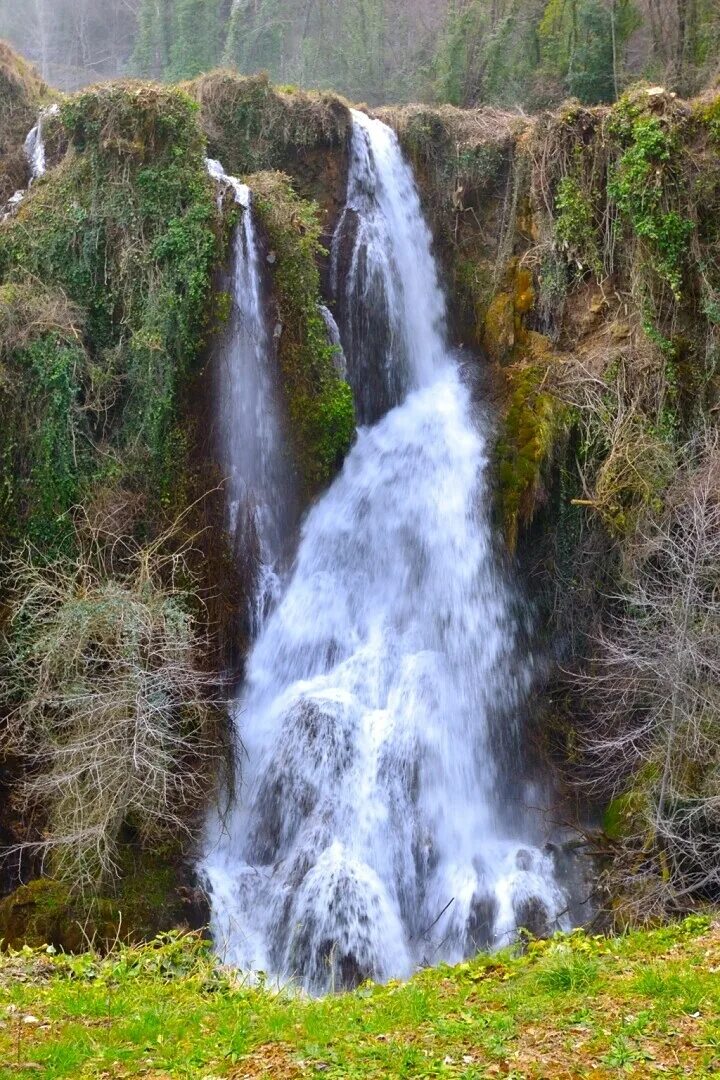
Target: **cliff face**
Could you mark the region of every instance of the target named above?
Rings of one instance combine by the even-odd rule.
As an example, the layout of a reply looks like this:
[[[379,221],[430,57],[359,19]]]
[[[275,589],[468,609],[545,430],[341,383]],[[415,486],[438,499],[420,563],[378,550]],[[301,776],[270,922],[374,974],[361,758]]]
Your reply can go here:
[[[215,290],[215,270],[227,256],[233,209],[219,206],[203,160],[206,150],[236,176],[254,175],[258,214],[272,260],[273,308],[283,329],[279,349],[298,463],[311,495],[337,470],[354,431],[351,395],[336,374],[319,315],[328,243],[343,204],[348,164],[349,105],[337,96],[275,90],[265,80],[218,72],[176,89],[129,82],[102,86],[63,100],[47,131],[50,170],[0,228],[0,459],[3,473],[0,542],[15,555],[30,541],[43,562],[91,557],[93,580],[110,578],[130,589],[131,571],[96,551],[111,538],[130,537],[134,551],[162,553],[155,586],[168,589],[168,566],[182,566],[183,610],[195,620],[195,666],[204,671],[238,662],[236,615],[244,596],[222,529],[222,496],[219,492],[205,425],[211,370],[207,347],[227,300]],[[447,279],[457,336],[484,365],[500,419],[496,450],[498,519],[567,658],[593,652],[592,640],[639,569],[639,540],[683,514],[677,486],[707,464],[705,451],[687,455],[716,419],[720,352],[720,98],[685,103],[655,87],[634,92],[612,108],[567,108],[533,120],[505,112],[415,107],[382,110],[414,164]],[[0,126],[0,203],[28,180],[21,146],[47,91],[22,60],[0,51],[0,93],[9,101]],[[560,677],[538,712],[539,736],[574,780],[580,770],[578,740],[598,709]],[[611,821],[630,821],[638,850],[655,850],[647,836],[663,773],[658,756],[629,761],[625,772],[599,784],[606,802],[616,793],[626,800]],[[3,759],[8,840],[25,840],[15,781],[26,772],[21,741]],[[156,840],[121,813],[114,841],[134,852]],[[706,765],[684,748],[684,798],[698,798]],[[5,618],[19,609],[11,574],[2,585]],[[220,746],[222,723],[203,713],[203,737]],[[5,676],[2,708],[12,714],[19,688]],[[5,627],[15,650],[29,629],[21,620]],[[192,834],[201,799],[190,799],[185,824]],[[166,860],[174,866],[182,860],[177,842]],[[52,818],[45,806],[34,841]],[[182,768],[203,769],[185,757]]]
[[[606,379],[608,394],[616,390],[621,367],[625,394],[639,402],[635,422],[656,445],[657,454],[688,435],[700,415],[712,412],[718,391],[714,367],[718,346],[718,120],[720,101],[716,96],[685,104],[656,87],[629,95],[613,108],[586,109],[569,105],[563,112],[527,121],[506,113],[415,108],[385,111],[416,166],[464,338],[482,350],[498,375],[497,392],[506,420],[500,448],[500,494],[507,537],[512,547],[549,495],[547,465],[577,424],[590,419],[581,401],[583,377]],[[638,515],[654,492],[637,490],[607,473],[607,461],[598,456],[585,476],[591,511],[614,536],[631,532]]]

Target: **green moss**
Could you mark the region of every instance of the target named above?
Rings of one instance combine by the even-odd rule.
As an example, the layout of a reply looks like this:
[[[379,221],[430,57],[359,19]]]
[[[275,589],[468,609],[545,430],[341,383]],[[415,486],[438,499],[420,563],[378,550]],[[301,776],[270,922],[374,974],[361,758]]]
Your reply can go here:
[[[483,328],[483,344],[486,352],[494,362],[501,363],[509,357],[515,345],[515,309],[513,297],[509,292],[501,291],[496,294],[489,303],[485,316]]]
[[[0,940],[5,948],[16,949],[25,946],[37,948],[49,945],[69,953],[81,952],[91,946],[106,950],[118,940],[136,943],[151,939],[158,933],[185,924],[183,905],[177,890],[177,877],[171,864],[146,856],[141,861],[127,852],[123,860],[123,876],[115,895],[82,897],[65,883],[44,877],[31,881],[0,901]]]
[[[346,454],[355,432],[354,402],[350,386],[338,375],[335,365],[335,347],[328,343],[327,329],[319,309],[320,285],[317,264],[320,229],[317,208],[296,195],[287,177],[277,173],[264,173],[251,178],[257,212],[275,256],[274,282],[282,328],[279,352],[291,423],[299,461],[308,489],[314,492],[331,478]]]
[[[194,102],[183,92],[127,82],[82,92],[62,103],[60,121],[69,149],[62,163],[36,185],[15,216],[0,228],[0,275],[7,285],[28,283],[69,299],[79,309],[81,329],[70,343],[50,325],[43,342],[5,341],[5,352],[16,378],[26,381],[27,396],[43,400],[42,419],[28,452],[33,490],[30,504],[13,510],[22,523],[37,505],[43,522],[59,516],[103,474],[134,489],[148,491],[159,509],[173,499],[181,469],[178,397],[203,344],[213,269],[222,241],[214,190],[204,168],[204,143]],[[24,424],[22,416],[11,418],[0,438],[0,452],[6,458],[15,453],[11,432]],[[52,477],[51,459],[58,460],[58,476]],[[6,398],[5,415],[12,412],[12,401]]]
[[[515,549],[520,524],[532,518],[543,472],[551,459],[560,434],[568,428],[571,414],[566,406],[545,389],[551,366],[555,362],[549,351],[549,344],[533,333],[530,342],[530,350],[536,358],[516,363],[507,370],[507,403],[501,437],[498,444],[500,497],[505,534],[510,548]]]
[[[720,94],[709,102],[703,100],[695,107],[694,114],[701,124],[707,127],[712,138],[716,142],[720,145]]]
[[[40,878],[22,886],[0,902],[0,937],[5,948],[38,947],[49,945],[66,952],[78,952],[94,941],[101,947],[110,945],[117,934],[117,914],[106,900],[96,900],[86,906],[73,899],[67,886],[48,878]]]
[[[647,797],[645,793],[637,789],[633,789],[613,799],[607,808],[603,818],[603,829],[608,838],[613,841],[620,840],[636,833],[638,829],[642,829],[641,819],[647,810]]]

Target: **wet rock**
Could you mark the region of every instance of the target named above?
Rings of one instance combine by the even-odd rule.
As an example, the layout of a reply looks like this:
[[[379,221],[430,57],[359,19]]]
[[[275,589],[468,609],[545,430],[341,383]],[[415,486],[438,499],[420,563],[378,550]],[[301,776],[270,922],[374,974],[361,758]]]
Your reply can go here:
[[[552,932],[549,912],[544,902],[538,897],[531,896],[520,901],[514,906],[517,929],[524,929],[537,938],[546,938],[551,936]]]
[[[488,950],[494,942],[494,928],[498,907],[495,897],[488,894],[476,894],[473,898],[466,928],[464,952],[466,957],[471,957],[482,951]]]

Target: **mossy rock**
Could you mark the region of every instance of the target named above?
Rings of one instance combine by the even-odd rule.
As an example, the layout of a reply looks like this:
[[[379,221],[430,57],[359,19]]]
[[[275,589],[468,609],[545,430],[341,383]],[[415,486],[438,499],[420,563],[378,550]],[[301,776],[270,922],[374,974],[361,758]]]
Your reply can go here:
[[[25,471],[46,462],[27,491],[14,483],[15,470],[6,467],[5,526],[51,549],[65,544],[63,517],[76,503],[88,501],[95,486],[120,481],[158,510],[149,526],[180,511],[187,504],[186,427],[181,420],[181,400],[204,346],[212,300],[212,277],[226,239],[215,191],[204,164],[205,145],[194,101],[180,90],[128,81],[85,90],[61,102],[58,120],[65,157],[33,186],[13,217],[0,225],[0,347],[4,371],[28,386],[26,395],[4,395],[0,457],[22,455]],[[50,467],[53,457],[61,463],[62,490]],[[27,411],[29,397],[39,406]]]
[[[72,900],[68,887],[48,878],[41,878],[22,886],[0,902],[0,938],[6,948],[17,949],[25,945],[32,947],[50,946],[68,952],[79,952],[94,940],[100,947],[106,946],[115,939],[118,929],[117,911],[106,901],[97,900],[87,907]]]
[[[279,341],[279,354],[283,385],[286,394],[292,435],[298,460],[309,495],[314,494],[336,474],[352,442],[356,427],[354,401],[351,386],[337,373],[336,348],[328,341],[327,328],[320,312],[321,294],[317,260],[322,251],[319,240],[321,226],[317,206],[302,199],[296,194],[288,177],[280,173],[260,173],[249,178],[257,212],[274,256],[273,272],[274,288],[282,330]]]
[[[507,272],[505,285],[501,291],[497,292],[488,305],[482,330],[482,343],[490,359],[499,364],[503,364],[518,356],[518,350],[528,344],[529,334],[526,323],[535,306],[536,296],[532,272],[514,259]]]
[[[551,461],[557,444],[569,426],[571,413],[567,406],[548,391],[546,385],[553,366],[560,361],[553,355],[548,341],[536,332],[529,332],[525,359],[514,364],[506,370],[506,407],[502,431],[498,445],[499,467],[499,496],[506,539],[511,550],[516,548],[520,524],[529,524],[535,515],[541,490],[543,473]]]
[[[647,795],[642,791],[634,789],[613,799],[607,808],[603,817],[603,830],[609,839],[615,841],[621,840],[631,835],[637,831],[647,805]]]
[[[280,170],[291,176],[300,196],[315,201],[330,214],[338,211],[345,198],[347,158],[351,119],[348,103],[338,96],[325,92],[309,92],[271,85],[266,74],[242,76],[232,71],[214,71],[187,84],[187,90],[199,104],[201,124],[207,136],[209,153],[220,160],[228,172],[238,175],[270,170]]]
[[[129,866],[115,896],[109,897],[82,897],[74,894],[67,884],[48,878],[39,878],[21,886],[0,902],[0,940],[5,948],[38,947],[49,945],[66,952],[81,952],[92,944],[101,950],[109,947],[117,940],[134,943],[150,940],[161,932],[180,927],[198,929],[207,922],[206,900],[200,890],[178,886],[176,872],[170,864]]]
[[[489,305],[486,313],[482,340],[485,350],[492,361],[496,363],[502,363],[508,359],[515,345],[515,307],[512,295],[507,292],[499,292],[494,296]]]

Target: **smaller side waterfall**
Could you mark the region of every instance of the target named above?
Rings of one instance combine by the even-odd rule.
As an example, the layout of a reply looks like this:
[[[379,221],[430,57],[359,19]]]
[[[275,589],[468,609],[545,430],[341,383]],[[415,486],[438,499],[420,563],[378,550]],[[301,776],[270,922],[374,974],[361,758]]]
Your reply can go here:
[[[45,143],[43,133],[44,122],[50,117],[58,114],[59,108],[58,104],[53,104],[40,113],[37,123],[30,131],[25,140],[23,149],[30,172],[29,186],[46,173],[47,168]],[[12,215],[23,201],[27,192],[23,188],[13,194],[0,212],[0,221],[4,221]]]
[[[242,213],[234,236],[232,266],[224,284],[231,301],[229,317],[216,345],[215,409],[220,459],[226,476],[227,522],[239,564],[250,567],[256,584],[251,601],[250,622],[251,635],[255,638],[280,594],[281,575],[289,557],[287,543],[294,534],[299,512],[296,481],[285,433],[284,405],[273,338],[268,329],[270,312],[263,277],[262,254],[254,220],[251,191],[245,184],[226,174],[218,161],[207,159],[208,172],[218,184],[230,189]]]
[[[320,306],[320,312],[326,325],[329,342],[335,349],[335,353],[334,362],[337,373],[343,379],[347,379],[347,359],[345,355],[342,343],[340,331],[334,316],[329,308],[324,304]]]
[[[59,107],[56,103],[41,112],[36,125],[32,128],[27,137],[24,146],[24,150],[31,172],[31,183],[44,175],[47,169],[46,156],[46,149],[44,137],[44,125],[46,120],[59,113]]]

